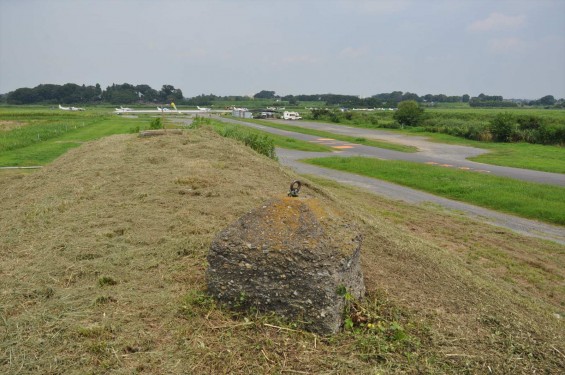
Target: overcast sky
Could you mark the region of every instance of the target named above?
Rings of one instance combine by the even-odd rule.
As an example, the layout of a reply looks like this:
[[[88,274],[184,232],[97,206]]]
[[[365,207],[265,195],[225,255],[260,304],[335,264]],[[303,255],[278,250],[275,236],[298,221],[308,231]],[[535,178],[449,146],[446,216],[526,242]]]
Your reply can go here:
[[[262,90],[276,91],[278,95],[333,93],[367,96],[396,90],[420,94],[477,95],[482,93],[510,98],[537,98],[550,94],[558,98],[565,97],[565,0],[449,0],[386,1],[290,0],[173,1],[139,0],[90,1],[70,0],[0,0],[0,94],[22,87],[34,87],[42,83],[73,83],[91,85],[98,83],[104,88],[114,83],[148,84],[158,90],[165,83],[181,89],[185,97],[212,93],[218,95],[252,95]]]

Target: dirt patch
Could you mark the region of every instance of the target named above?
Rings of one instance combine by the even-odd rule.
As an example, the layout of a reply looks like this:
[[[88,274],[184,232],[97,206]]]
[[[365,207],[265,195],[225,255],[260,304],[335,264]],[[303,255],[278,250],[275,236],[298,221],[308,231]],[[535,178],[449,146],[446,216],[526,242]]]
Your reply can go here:
[[[561,312],[563,247],[514,235],[494,232],[490,227],[442,215],[430,208],[416,208],[343,187],[305,181],[301,193],[317,199],[322,207],[331,206],[357,218],[364,237],[362,261],[368,300],[375,305],[371,312],[380,319],[375,331],[348,332],[324,339],[295,329],[291,323],[260,315],[243,317],[223,310],[205,296],[206,254],[215,235],[235,220],[272,197],[287,193],[290,182],[298,178],[275,162],[204,128],[183,135],[142,138],[131,135],[114,136],[73,149],[49,166],[21,178],[11,178],[0,186],[0,309],[2,329],[0,353],[0,373],[48,373],[211,373],[376,373],[520,373],[559,373],[565,367],[564,322],[553,314]],[[521,265],[512,273],[500,273],[500,265],[511,265],[510,259]],[[529,279],[524,270],[540,270]]]
[[[9,131],[18,128],[26,126],[27,124],[23,122],[7,120],[0,120],[0,132]]]

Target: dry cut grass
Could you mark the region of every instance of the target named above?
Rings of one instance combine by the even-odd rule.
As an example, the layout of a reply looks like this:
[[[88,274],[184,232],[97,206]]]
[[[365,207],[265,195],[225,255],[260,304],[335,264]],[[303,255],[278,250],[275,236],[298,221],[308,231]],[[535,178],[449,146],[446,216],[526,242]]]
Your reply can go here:
[[[0,192],[0,373],[135,373],[244,374],[267,373],[355,374],[394,373],[559,373],[565,366],[565,337],[562,316],[564,300],[563,279],[564,247],[519,236],[440,212],[432,207],[413,207],[320,180],[307,180],[302,193],[348,214],[364,232],[363,259],[368,298],[355,307],[375,323],[375,328],[359,326],[337,335],[323,338],[300,330],[298,325],[270,316],[226,311],[205,294],[206,253],[215,234],[242,215],[274,196],[284,195],[295,176],[275,162],[205,129],[144,139],[129,135],[112,136],[74,149],[40,171],[2,182]]]

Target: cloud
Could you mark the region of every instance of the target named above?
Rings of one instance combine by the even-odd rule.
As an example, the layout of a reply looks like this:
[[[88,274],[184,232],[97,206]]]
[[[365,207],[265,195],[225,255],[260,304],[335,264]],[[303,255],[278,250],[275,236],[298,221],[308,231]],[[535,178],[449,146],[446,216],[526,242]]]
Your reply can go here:
[[[367,48],[365,47],[361,47],[357,48],[353,47],[348,47],[346,48],[345,48],[339,52],[339,56],[343,58],[354,59],[365,56],[367,53]]]
[[[312,56],[308,55],[297,55],[293,56],[287,56],[285,57],[280,61],[284,64],[312,64],[317,63],[318,59]]]
[[[511,37],[506,38],[501,38],[491,39],[489,42],[489,48],[491,52],[498,53],[521,52],[525,51],[527,48],[527,43],[519,38]]]
[[[519,28],[524,25],[525,21],[525,16],[521,15],[515,16],[510,16],[495,12],[490,14],[487,18],[473,22],[468,28],[468,30],[474,32],[495,31],[502,30],[515,29]]]
[[[408,8],[410,4],[408,1],[404,0],[388,1],[384,1],[365,0],[353,2],[347,1],[349,5],[356,8],[363,13],[380,14],[386,14],[402,12]]]

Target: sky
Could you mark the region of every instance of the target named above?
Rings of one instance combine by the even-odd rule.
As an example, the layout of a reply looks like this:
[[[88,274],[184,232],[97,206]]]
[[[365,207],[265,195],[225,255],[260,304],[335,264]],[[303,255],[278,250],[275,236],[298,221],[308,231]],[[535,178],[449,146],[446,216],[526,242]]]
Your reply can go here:
[[[565,98],[565,0],[394,0],[277,0],[194,0],[190,1],[146,0],[0,0],[0,93],[46,83],[100,85],[104,88],[114,83],[147,84],[156,89],[167,83],[181,89],[186,98],[202,94],[229,95],[252,95],[262,90],[275,91],[278,95],[335,93],[367,97],[379,93],[395,91],[453,95],[501,95],[507,98],[536,99],[546,95]]]

